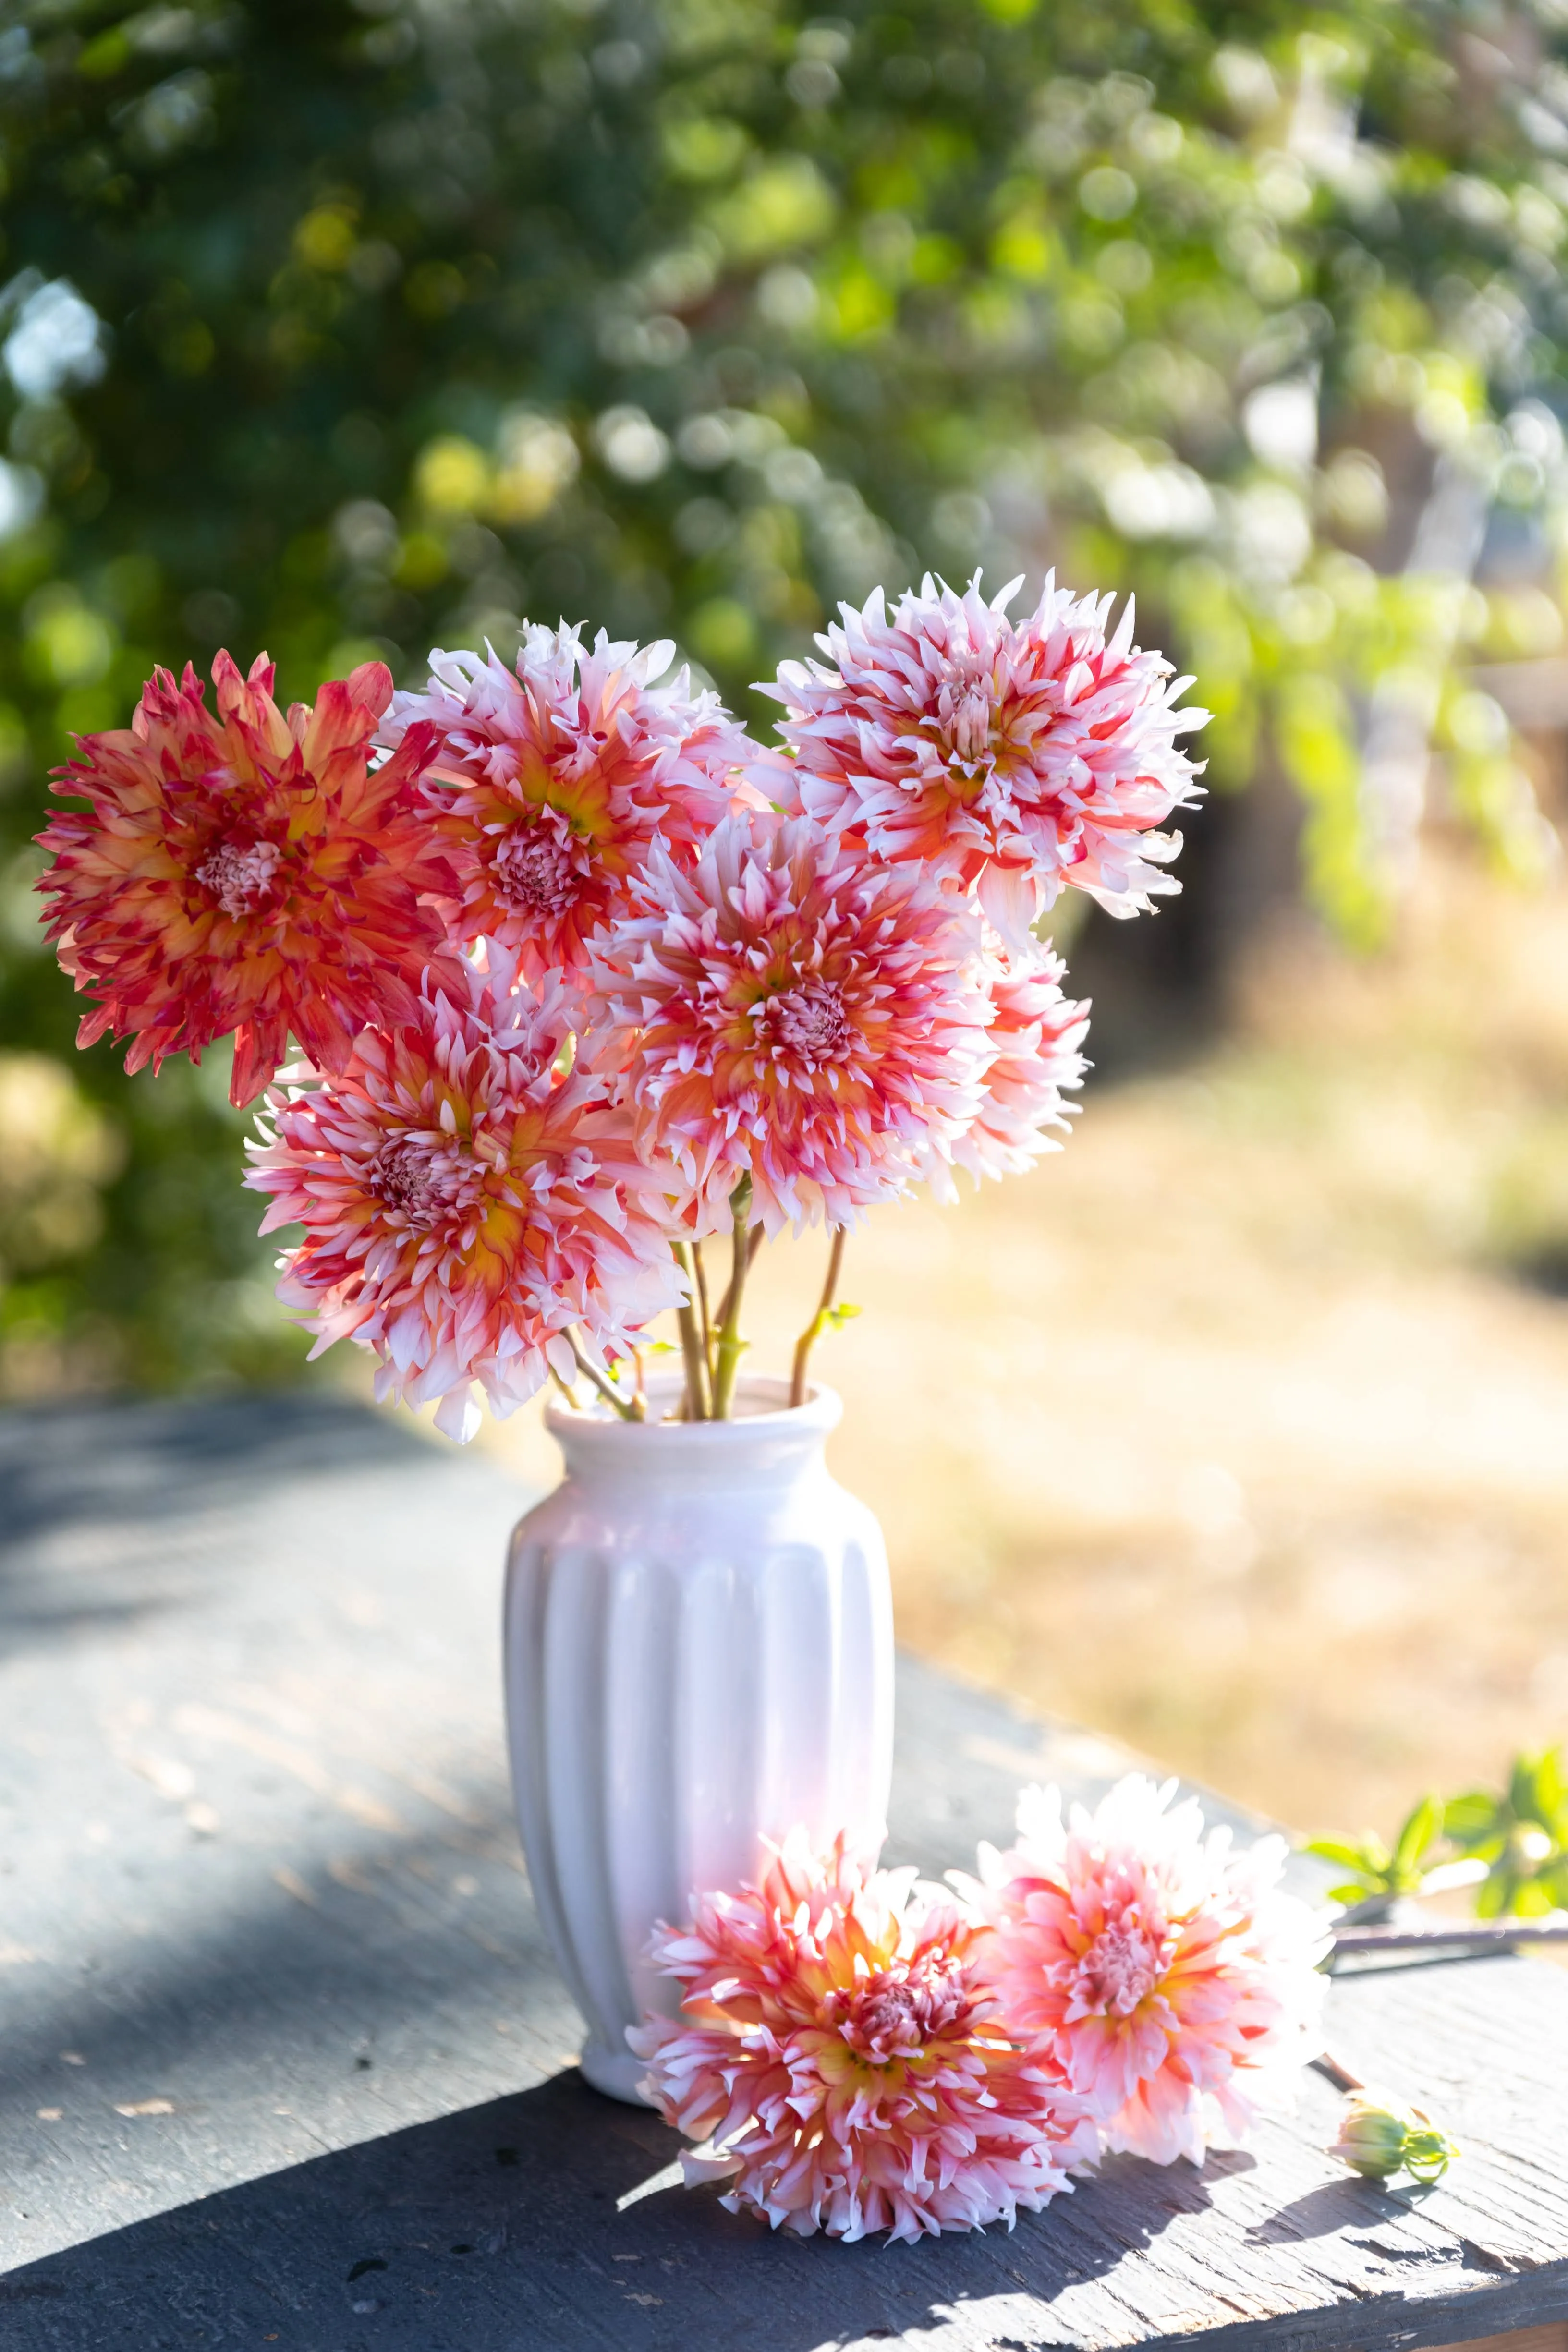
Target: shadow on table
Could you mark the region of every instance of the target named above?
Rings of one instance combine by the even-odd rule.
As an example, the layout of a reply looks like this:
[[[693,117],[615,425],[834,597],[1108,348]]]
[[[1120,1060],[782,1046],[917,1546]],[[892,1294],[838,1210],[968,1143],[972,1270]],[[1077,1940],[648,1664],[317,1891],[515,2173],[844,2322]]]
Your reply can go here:
[[[573,2069],[535,2089],[306,2163],[128,2227],[0,2278],[0,2334],[9,2352],[111,2352],[226,2343],[271,2344],[287,2352],[561,2352],[794,2351],[939,2328],[956,2305],[1030,2293],[1040,2297],[1102,2273],[1208,2195],[1196,2174],[1173,2197],[1171,2179],[1116,2160],[1115,2230],[1105,2230],[1094,2185],[1004,2231],[901,2247],[800,2240],[721,2210],[714,2190],[685,2191],[674,2164],[679,2139],[649,2114],[598,2097]],[[1016,2343],[998,2307],[993,2342]],[[1026,2324],[1034,2344],[1046,2316],[1037,2306]]]
[[[305,1390],[192,1401],[142,1400],[134,1402],[12,1409],[0,1412],[0,1549],[18,1545],[43,1530],[96,1519],[122,1525],[207,1507],[231,1498],[237,1487],[316,1473],[429,1465],[432,1449],[409,1429],[349,1400]]]

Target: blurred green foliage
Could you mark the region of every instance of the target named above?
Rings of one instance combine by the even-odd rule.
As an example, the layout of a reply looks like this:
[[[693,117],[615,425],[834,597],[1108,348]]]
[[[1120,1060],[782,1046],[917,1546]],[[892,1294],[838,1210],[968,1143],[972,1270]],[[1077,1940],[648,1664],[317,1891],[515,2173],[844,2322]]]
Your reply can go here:
[[[1502,1791],[1475,1790],[1450,1801],[1446,1808],[1444,1833],[1461,1853],[1488,1865],[1488,1874],[1478,1893],[1476,1906],[1480,1916],[1536,1916],[1568,1909],[1568,1774],[1562,1748],[1516,1757]]]
[[[1308,1842],[1303,1850],[1346,1871],[1346,1881],[1329,1890],[1328,1898],[1367,1916],[1383,1913],[1393,1899],[1473,1885],[1475,1912],[1481,1917],[1540,1917],[1568,1910],[1568,1770],[1561,1746],[1537,1752],[1516,1754],[1501,1790],[1473,1790],[1445,1801],[1430,1793],[1419,1800],[1401,1826],[1392,1848],[1373,1831],[1354,1840],[1320,1839]],[[1446,1844],[1449,1859],[1435,1859]]]
[[[1330,1889],[1327,1899],[1352,1906],[1422,1893],[1428,1874],[1426,1866],[1444,1830],[1445,1808],[1442,1799],[1429,1794],[1419,1800],[1400,1827],[1391,1848],[1375,1832],[1366,1832],[1357,1840],[1320,1839],[1307,1842],[1304,1851],[1346,1870],[1347,1881]]]
[[[1021,0],[910,0],[821,17],[778,0],[203,0],[127,9],[98,0],[15,0],[0,23],[5,471],[0,474],[0,1035],[7,1048],[63,1063],[75,1015],[29,911],[45,772],[72,732],[121,723],[151,663],[269,647],[293,696],[376,650],[409,677],[430,644],[513,639],[521,614],[581,617],[639,637],[668,632],[737,699],[847,596],[983,563],[992,583],[1054,562],[1074,585],[1133,586],[1215,709],[1211,780],[1228,789],[1274,760],[1302,793],[1309,885],[1347,933],[1374,936],[1400,852],[1399,730],[1436,737],[1459,802],[1504,861],[1529,863],[1536,822],[1496,710],[1455,672],[1459,654],[1551,651],[1557,606],[1537,575],[1489,599],[1449,551],[1411,569],[1411,535],[1444,504],[1512,516],[1549,575],[1562,469],[1560,249],[1568,204],[1568,76],[1559,3],[1315,6],[1116,0],[1072,9]],[[60,1377],[202,1378],[298,1360],[268,1311],[220,1071],[124,1081],[105,1045],[78,1065],[68,1116],[100,1139],[76,1223],[37,1219],[47,1179],[0,1194],[0,1342],[12,1390]],[[15,1108],[0,1151],[43,1148]]]

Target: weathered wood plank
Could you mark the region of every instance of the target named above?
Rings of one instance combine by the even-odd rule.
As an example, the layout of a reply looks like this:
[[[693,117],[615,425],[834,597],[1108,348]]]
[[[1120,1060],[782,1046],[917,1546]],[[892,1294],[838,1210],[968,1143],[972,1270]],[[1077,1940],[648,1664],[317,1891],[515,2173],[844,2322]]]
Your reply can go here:
[[[1454,2347],[1452,2352],[1568,2352],[1568,2323],[1547,2325],[1470,2341]]]
[[[6,2352],[276,2343],[282,2352],[498,2352],[851,2347],[901,2341],[952,2352],[1167,2346],[1201,2333],[1215,2352],[1400,2352],[1568,2320],[1568,2168],[1557,2148],[1568,2101],[1568,1974],[1511,1958],[1362,1976],[1334,1986],[1335,2039],[1356,2069],[1423,2095],[1466,2143],[1467,2158],[1436,2189],[1397,2196],[1348,2178],[1327,2159],[1338,2095],[1310,2074],[1296,2118],[1269,2124],[1252,2153],[1161,2170],[1121,2158],[1014,2233],[898,2250],[781,2240],[672,2185],[673,2138],[654,2118],[598,2100],[569,2064],[579,2030],[542,1946],[510,1826],[495,1679],[501,1540],[523,1498],[492,1470],[332,1403],[284,1402],[0,1417],[0,2332]],[[1124,1766],[1121,1751],[904,1664],[893,1845],[933,1868],[969,1862],[976,1835],[1004,1833],[1017,1782],[1045,1773],[1091,1790]]]

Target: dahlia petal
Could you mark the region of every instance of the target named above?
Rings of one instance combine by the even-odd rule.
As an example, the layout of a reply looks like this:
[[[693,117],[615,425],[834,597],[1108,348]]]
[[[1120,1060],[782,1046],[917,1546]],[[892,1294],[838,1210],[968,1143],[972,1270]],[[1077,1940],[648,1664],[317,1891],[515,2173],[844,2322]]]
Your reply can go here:
[[[350,673],[347,685],[351,698],[366,708],[379,719],[392,700],[394,687],[392,673],[385,664],[378,660],[371,660],[360,665]]]
[[[434,1424],[445,1434],[458,1444],[467,1444],[476,1435],[482,1421],[480,1410],[473,1400],[470,1387],[466,1383],[460,1387],[451,1390],[441,1399],[434,1415]]]
[[[1032,874],[1020,866],[1002,865],[992,859],[985,866],[976,884],[977,898],[987,920],[1010,950],[1026,953],[1031,941],[1030,928],[1037,915],[1037,891]]]

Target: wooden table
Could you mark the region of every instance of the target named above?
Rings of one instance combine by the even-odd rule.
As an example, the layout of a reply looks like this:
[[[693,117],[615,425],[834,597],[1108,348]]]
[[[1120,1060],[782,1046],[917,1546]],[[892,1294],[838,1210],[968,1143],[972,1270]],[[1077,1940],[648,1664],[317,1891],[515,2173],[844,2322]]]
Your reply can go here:
[[[675,2138],[654,2117],[599,2099],[574,2072],[578,2028],[541,1939],[509,1814],[497,1688],[497,1598],[503,1537],[525,1496],[493,1467],[332,1400],[295,1398],[0,1415],[0,2344],[9,2352],[278,2345],[282,2352],[812,2352],[898,2342],[942,2352],[1163,2345],[1201,2332],[1215,2352],[1434,2346],[1531,2327],[1540,2352],[1568,2339],[1568,1974],[1519,1958],[1390,1970],[1335,1985],[1332,2034],[1352,2063],[1426,2095],[1469,2152],[1431,2192],[1394,2194],[1346,2176],[1324,2154],[1339,2105],[1327,2082],[1305,2074],[1297,2117],[1268,2126],[1251,2152],[1162,2169],[1121,2158],[1016,2230],[892,2249],[779,2236],[675,2185]],[[1038,1723],[910,1661],[904,1667],[893,1844],[931,1869],[970,1861],[976,1835],[1005,1832],[1017,1783],[1045,1774],[1093,1792],[1127,1761],[1106,1741]]]

